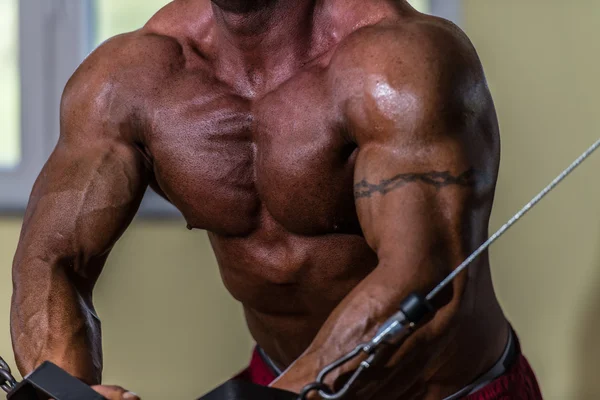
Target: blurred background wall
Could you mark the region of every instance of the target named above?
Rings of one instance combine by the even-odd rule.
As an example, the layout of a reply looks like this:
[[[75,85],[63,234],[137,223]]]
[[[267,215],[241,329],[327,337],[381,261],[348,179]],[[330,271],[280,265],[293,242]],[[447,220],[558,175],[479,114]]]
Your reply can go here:
[[[252,344],[244,325],[241,309],[225,292],[205,233],[187,231],[182,220],[151,220],[138,218],[114,250],[97,290],[96,300],[103,323],[107,382],[116,382],[139,392],[146,399],[193,399],[232,375],[246,364]],[[491,229],[496,229],[600,135],[598,108],[600,49],[600,2],[589,0],[566,1],[560,0],[463,0],[463,26],[480,53],[497,106],[502,132],[502,165]],[[498,294],[539,377],[546,399],[599,399],[600,344],[598,337],[600,322],[600,155],[595,156],[492,249],[493,271]],[[11,355],[8,325],[10,290],[10,267],[20,228],[20,218],[0,217],[0,355]],[[144,11],[129,15],[121,13],[110,19],[110,10],[126,7],[129,2],[102,0],[98,3],[106,15],[100,30],[106,36],[138,25],[166,0],[145,1]]]
[[[498,109],[502,135],[502,165],[492,226],[498,227],[582,151],[600,137],[599,102],[600,77],[598,73],[600,60],[600,2],[581,0],[567,2],[558,0],[467,0],[465,10],[465,28],[480,53]],[[552,399],[600,399],[600,344],[598,332],[600,327],[600,159],[597,154],[491,250],[495,283],[503,306],[521,336],[524,348],[541,380],[546,397]]]

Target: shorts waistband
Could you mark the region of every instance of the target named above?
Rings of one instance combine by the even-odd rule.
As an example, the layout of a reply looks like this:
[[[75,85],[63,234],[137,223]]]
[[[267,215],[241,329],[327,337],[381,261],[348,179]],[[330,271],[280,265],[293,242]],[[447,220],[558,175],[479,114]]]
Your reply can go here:
[[[456,400],[465,397],[478,391],[491,383],[495,380],[504,375],[517,360],[520,352],[516,335],[512,329],[509,329],[509,335],[506,347],[502,355],[492,368],[482,375],[472,383],[451,396],[447,397],[442,400]],[[259,345],[256,348],[258,354],[264,363],[276,377],[281,375],[283,371],[264,351]]]
[[[456,400],[470,395],[480,390],[505,374],[509,371],[510,367],[514,365],[518,358],[520,352],[518,343],[515,333],[511,327],[509,330],[509,336],[505,350],[500,358],[492,368],[482,375],[472,383],[453,395],[445,398],[444,400]]]

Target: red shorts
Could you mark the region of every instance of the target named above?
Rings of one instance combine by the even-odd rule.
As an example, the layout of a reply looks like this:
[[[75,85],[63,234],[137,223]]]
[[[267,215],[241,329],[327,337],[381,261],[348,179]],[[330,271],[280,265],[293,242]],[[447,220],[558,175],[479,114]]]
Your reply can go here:
[[[260,355],[256,348],[252,356],[249,367],[238,375],[234,379],[242,380],[263,386],[267,386],[273,382],[277,377],[275,374],[265,362]]]
[[[520,354],[516,362],[504,375],[487,385],[477,392],[466,397],[465,400],[542,400],[542,396],[537,381],[536,377],[527,360],[523,355]],[[267,386],[275,380],[276,376],[269,367],[263,360],[256,350],[254,352],[249,367],[235,378],[255,383],[263,386]]]
[[[521,354],[514,365],[502,376],[498,378],[480,390],[465,398],[465,400],[542,400],[543,398],[535,375],[526,358]]]

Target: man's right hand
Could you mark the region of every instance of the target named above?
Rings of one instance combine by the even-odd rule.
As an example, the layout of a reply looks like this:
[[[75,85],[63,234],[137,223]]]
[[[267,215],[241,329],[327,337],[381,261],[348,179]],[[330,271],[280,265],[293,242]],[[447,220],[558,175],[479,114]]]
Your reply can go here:
[[[141,400],[139,396],[134,393],[117,386],[93,386],[92,388],[97,392],[109,400]]]

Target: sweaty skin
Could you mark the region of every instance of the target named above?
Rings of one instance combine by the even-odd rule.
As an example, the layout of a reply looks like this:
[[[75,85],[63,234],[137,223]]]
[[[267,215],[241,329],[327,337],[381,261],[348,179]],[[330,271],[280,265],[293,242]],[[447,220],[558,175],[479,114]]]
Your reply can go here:
[[[89,56],[67,84],[61,105],[61,138],[34,187],[14,264],[12,336],[20,372],[27,373],[45,360],[51,360],[92,385],[101,382],[102,361],[100,324],[92,302],[92,291],[110,251],[132,219],[148,185],[176,206],[192,229],[208,230],[226,288],[243,304],[251,335],[275,362],[289,369],[272,386],[297,391],[315,378],[318,370],[371,336],[411,291],[427,292],[486,239],[499,163],[499,134],[494,107],[478,57],[466,36],[450,22],[418,13],[403,0],[280,0],[276,1],[176,0],[159,12],[142,30],[112,38]],[[442,310],[394,353],[373,383],[361,382],[357,399],[441,399],[466,386],[495,363],[506,345],[508,326],[493,291],[487,254],[477,261],[477,267],[461,275],[438,301]]]

